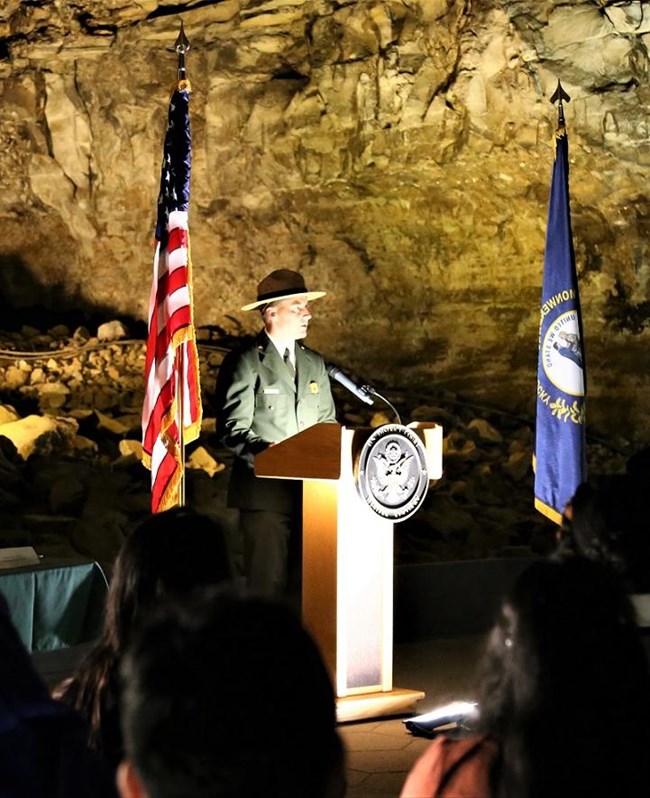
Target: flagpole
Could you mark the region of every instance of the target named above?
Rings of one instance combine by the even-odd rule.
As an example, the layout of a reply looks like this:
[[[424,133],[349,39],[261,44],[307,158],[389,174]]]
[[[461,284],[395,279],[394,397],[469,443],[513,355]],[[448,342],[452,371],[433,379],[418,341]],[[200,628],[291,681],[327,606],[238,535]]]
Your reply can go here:
[[[178,507],[185,507],[186,479],[185,456],[184,415],[184,396],[185,374],[184,346],[180,345],[176,352],[176,386],[177,408],[177,427],[178,431],[181,469],[178,490]],[[190,43],[185,34],[182,19],[180,31],[174,46],[178,56],[178,67],[177,78],[179,82],[186,80],[185,54],[190,48]]]
[[[559,79],[558,80],[557,88],[549,100],[553,104],[558,103],[558,128],[565,128],[565,121],[563,103],[563,99],[568,103],[571,99],[567,92],[563,88]]]
[[[185,57],[185,53],[189,51],[190,47],[190,43],[185,34],[182,20],[179,34],[175,43],[174,47],[178,55],[178,80],[181,81],[186,79]]]

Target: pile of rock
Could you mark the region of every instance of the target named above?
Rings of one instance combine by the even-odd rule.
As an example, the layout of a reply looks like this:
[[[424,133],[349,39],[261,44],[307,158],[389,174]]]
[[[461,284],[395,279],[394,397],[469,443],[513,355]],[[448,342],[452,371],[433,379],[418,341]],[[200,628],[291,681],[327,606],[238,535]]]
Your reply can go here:
[[[27,327],[16,333],[0,333],[0,489],[0,545],[34,544],[38,550],[56,554],[83,553],[109,567],[125,535],[149,511],[150,475],[141,464],[140,426],[145,352],[145,341],[130,339],[124,324],[114,322],[100,326],[94,337],[84,327],[72,331],[63,324],[44,332]],[[444,476],[429,492],[422,509],[412,518],[396,526],[396,550],[400,562],[416,562],[498,556],[545,549],[552,545],[554,526],[533,510],[532,460],[533,422],[490,408],[479,408],[446,391],[435,391],[425,398],[408,392],[384,391],[404,422],[427,420],[441,424],[444,431]],[[215,432],[216,419],[212,398],[217,372],[227,347],[217,341],[199,343],[204,411],[201,439],[187,448],[186,501],[201,510],[225,515],[234,531],[234,518],[224,505],[230,455],[219,447]],[[334,384],[339,420],[349,427],[375,427],[396,421],[392,411],[366,407]],[[622,470],[624,454],[601,442],[589,444],[589,462],[593,472]]]
[[[78,552],[98,560],[108,569],[124,537],[150,510],[150,474],[142,465],[141,428],[145,341],[129,339],[126,327],[118,321],[100,326],[94,336],[81,327],[73,331],[61,324],[44,332],[25,326],[20,331],[0,333],[0,451],[0,471],[4,477],[0,491],[0,545],[33,545],[42,553],[65,556]],[[214,452],[215,418],[207,413],[204,419],[205,436],[187,452],[186,499],[206,510],[226,513],[223,479],[211,479],[225,468]],[[200,363],[205,386],[209,386],[212,364],[221,362],[222,354],[206,352]],[[211,438],[208,450],[203,438]]]

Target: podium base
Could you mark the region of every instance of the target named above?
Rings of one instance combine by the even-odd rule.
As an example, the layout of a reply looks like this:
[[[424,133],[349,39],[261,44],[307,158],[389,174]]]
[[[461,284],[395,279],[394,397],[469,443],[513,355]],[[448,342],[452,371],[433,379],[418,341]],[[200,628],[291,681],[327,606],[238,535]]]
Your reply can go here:
[[[365,693],[336,698],[337,722],[341,723],[371,718],[393,715],[405,714],[414,710],[416,702],[424,698],[425,694],[423,691],[395,688],[389,691]]]

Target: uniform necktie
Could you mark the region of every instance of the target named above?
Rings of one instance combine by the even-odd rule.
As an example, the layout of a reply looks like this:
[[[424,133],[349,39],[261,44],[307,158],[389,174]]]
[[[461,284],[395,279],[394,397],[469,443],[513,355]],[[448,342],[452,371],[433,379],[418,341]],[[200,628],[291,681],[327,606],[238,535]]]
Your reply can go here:
[[[286,348],[283,357],[284,362],[288,370],[291,377],[295,380],[296,371],[290,357],[290,353],[289,348]]]

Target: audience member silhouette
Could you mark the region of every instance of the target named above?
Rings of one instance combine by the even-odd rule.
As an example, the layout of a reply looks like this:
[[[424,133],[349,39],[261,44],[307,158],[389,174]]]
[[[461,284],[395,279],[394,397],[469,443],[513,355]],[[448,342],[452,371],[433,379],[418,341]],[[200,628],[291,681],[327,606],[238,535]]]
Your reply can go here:
[[[480,714],[475,736],[457,740],[442,736],[436,739],[414,766],[401,793],[402,797],[467,796],[474,798],[612,798],[631,798],[650,792],[650,676],[629,600],[617,575],[605,565],[575,556],[538,561],[520,575],[491,633],[483,663],[479,694]]]
[[[650,447],[645,447],[638,450],[628,458],[625,470],[628,475],[633,478],[642,490],[650,487]]]
[[[335,726],[335,699],[332,684],[316,645],[291,609],[269,599],[220,594],[208,591],[188,603],[174,603],[136,634],[123,663],[122,721],[127,758],[118,770],[118,783],[122,798],[191,798],[342,798],[345,792],[343,747]]]
[[[200,586],[220,584],[230,579],[230,567],[227,550],[225,532],[220,523],[188,508],[177,508],[151,516],[130,534],[118,554],[106,601],[104,627],[101,637],[73,676],[59,691],[60,698],[75,708],[86,718],[90,728],[90,746],[101,753],[111,767],[116,768],[123,756],[122,739],[119,721],[119,665],[123,652],[136,628],[165,596],[187,596]]]
[[[87,730],[81,717],[69,707],[51,698],[47,688],[34,669],[31,659],[10,619],[4,598],[0,595],[0,797],[9,798],[115,798],[116,794],[113,775],[97,755],[90,751],[87,745]]]
[[[602,476],[592,484],[585,482],[578,487],[571,501],[570,520],[566,526],[567,535],[564,545],[579,555],[608,564],[619,573],[625,584],[629,593],[650,593],[650,539],[648,524],[648,508],[646,492],[640,487],[635,476],[619,474]]]

